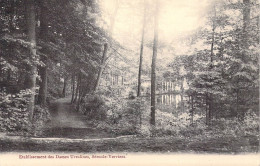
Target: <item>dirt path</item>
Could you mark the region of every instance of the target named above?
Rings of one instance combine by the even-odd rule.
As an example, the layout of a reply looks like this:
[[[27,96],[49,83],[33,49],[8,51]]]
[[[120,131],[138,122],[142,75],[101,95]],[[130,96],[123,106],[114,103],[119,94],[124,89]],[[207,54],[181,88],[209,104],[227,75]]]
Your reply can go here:
[[[49,124],[47,124],[46,128],[43,133],[42,137],[51,137],[72,138],[78,138],[82,139],[89,138],[102,138],[113,137],[115,136],[110,133],[109,133],[96,129],[88,124],[86,118],[81,114],[75,111],[73,107],[70,103],[70,99],[68,98],[65,98],[57,100],[53,103],[52,103],[50,107],[51,121]]]
[[[86,126],[86,122],[83,120],[82,115],[80,115],[74,110],[72,105],[69,102],[70,99],[68,98],[62,98],[64,99],[59,99],[52,103],[50,107],[51,121],[48,125],[48,127],[54,128],[57,127],[61,127],[78,128],[85,128]]]

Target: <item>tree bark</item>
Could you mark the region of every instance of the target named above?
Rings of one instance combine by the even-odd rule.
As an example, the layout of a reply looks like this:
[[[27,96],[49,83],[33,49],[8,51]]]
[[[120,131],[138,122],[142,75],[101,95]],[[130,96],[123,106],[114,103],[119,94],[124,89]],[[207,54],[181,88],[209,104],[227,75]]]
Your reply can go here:
[[[243,10],[243,41],[242,39],[243,43],[245,49],[249,47],[248,38],[249,37],[248,32],[248,28],[250,24],[250,0],[243,0],[244,7]]]
[[[74,99],[75,91],[75,78],[74,73],[71,77],[72,93],[71,103],[73,103]]]
[[[181,111],[184,112],[184,79],[182,76],[181,85]]]
[[[216,27],[215,23],[216,15],[216,8],[214,5],[214,17],[212,21],[212,29],[211,48],[210,61],[210,65],[209,70],[212,71],[213,69],[213,62],[214,52],[215,36],[215,31]],[[209,93],[208,97],[207,95],[208,99],[207,98],[209,106],[208,109],[208,118],[209,124],[212,118],[213,106],[212,108],[213,102],[213,94],[211,93]],[[210,77],[209,81],[212,82],[212,80]],[[212,88],[214,87],[209,87]]]
[[[250,45],[249,40],[249,34],[250,18],[250,0],[243,0],[244,7],[243,8],[243,26],[242,43],[242,58],[241,56],[242,63],[248,64],[249,58],[249,54],[248,56],[247,49],[248,49]],[[244,118],[246,110],[241,106],[239,112],[239,118],[240,120],[244,120]],[[244,102],[245,100],[245,99],[244,95],[240,95],[242,96],[239,96],[240,102]],[[242,90],[240,90],[241,86],[238,89],[238,94],[241,91],[242,94]],[[249,93],[251,92],[247,92],[245,93]],[[239,87],[239,82],[238,85]],[[242,79],[241,81],[243,81]],[[248,91],[247,89],[246,91]]]
[[[79,86],[79,73],[78,76],[76,86],[77,84],[76,89],[75,97],[73,103],[75,103],[76,102],[78,98]]]
[[[63,97],[66,97],[66,91],[68,78],[69,77],[65,76],[64,81],[63,89],[62,94]]]
[[[48,60],[47,57],[41,57],[41,61],[46,65],[44,66],[40,66],[39,69],[39,74],[42,80],[40,83],[39,96],[39,103],[41,106],[45,106],[46,105],[47,91],[47,74],[48,76],[47,69],[47,64]],[[47,8],[44,3],[45,1],[46,0],[41,0],[40,3],[40,10],[41,8],[40,15],[40,38],[44,41],[42,42],[47,42],[48,26],[47,20],[48,18],[46,11],[47,11]],[[45,48],[44,46],[42,49],[43,54],[44,53],[46,53]]]
[[[99,83],[102,75],[103,69],[104,71],[105,60],[107,59],[108,45],[106,42],[104,45],[103,57],[102,55],[101,65],[98,75],[94,88],[94,92],[98,89]],[[119,4],[118,0],[116,0],[115,10],[114,11],[110,18],[110,23],[109,36],[111,37],[113,36],[113,32],[114,28],[115,20],[118,10],[119,6]]]
[[[78,81],[78,97],[77,106],[76,110],[79,111],[80,104],[81,100],[82,92],[82,83],[81,78],[82,80],[81,76],[81,73],[79,73],[78,78],[79,76]]]
[[[96,91],[99,85],[99,84],[101,77],[104,67],[106,57],[108,48],[108,44],[106,43],[105,42],[104,47],[103,56],[102,57],[101,64],[98,74],[95,86],[94,87],[94,93]]]
[[[46,106],[47,89],[47,68],[45,65],[44,67],[40,67],[39,70],[39,74],[41,77],[40,87],[39,92],[39,104],[42,106]]]
[[[150,124],[153,126],[155,126],[155,119],[156,101],[156,95],[155,97],[156,89],[156,61],[157,57],[158,41],[158,8],[158,4],[159,6],[158,0],[156,0],[156,8],[154,20],[155,20],[154,37],[153,49],[153,53],[151,69],[151,117]]]
[[[144,39],[144,35],[146,20],[146,5],[144,1],[144,13],[143,20],[142,35],[141,41],[140,54],[139,68],[138,79],[138,84],[137,97],[139,97],[141,93],[141,83],[142,67],[143,55]]]
[[[28,66],[28,73],[26,79],[27,77],[27,83],[26,88],[30,89],[32,93],[30,97],[29,103],[28,105],[29,117],[32,122],[33,119],[35,103],[35,93],[37,69],[36,65],[34,64],[37,59],[38,59],[36,53],[36,32],[35,28],[36,24],[35,17],[35,4],[34,0],[25,0],[26,12],[27,33],[28,38],[28,42],[30,42],[29,48],[30,54],[30,59],[32,59],[32,64]]]

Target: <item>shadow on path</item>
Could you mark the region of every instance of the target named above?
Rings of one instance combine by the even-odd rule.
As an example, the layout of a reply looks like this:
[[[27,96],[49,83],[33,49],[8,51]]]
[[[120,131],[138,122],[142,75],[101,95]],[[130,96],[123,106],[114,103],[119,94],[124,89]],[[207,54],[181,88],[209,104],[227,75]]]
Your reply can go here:
[[[79,113],[74,110],[73,105],[70,104],[70,98],[63,98],[57,100],[51,104],[50,108],[51,120],[47,125],[43,132],[42,137],[49,137],[70,138],[100,138],[111,137],[115,137],[113,134],[102,131],[97,129],[92,126],[88,126],[86,118],[83,115]]]

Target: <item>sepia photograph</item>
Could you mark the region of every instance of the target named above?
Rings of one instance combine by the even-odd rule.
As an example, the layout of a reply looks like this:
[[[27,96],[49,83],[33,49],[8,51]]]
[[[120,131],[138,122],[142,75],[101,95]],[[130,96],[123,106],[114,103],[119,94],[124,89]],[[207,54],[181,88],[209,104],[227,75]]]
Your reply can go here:
[[[0,166],[27,165],[95,165],[168,165],[176,166],[189,165],[209,165],[260,166],[259,97],[260,11],[260,0],[0,0]]]

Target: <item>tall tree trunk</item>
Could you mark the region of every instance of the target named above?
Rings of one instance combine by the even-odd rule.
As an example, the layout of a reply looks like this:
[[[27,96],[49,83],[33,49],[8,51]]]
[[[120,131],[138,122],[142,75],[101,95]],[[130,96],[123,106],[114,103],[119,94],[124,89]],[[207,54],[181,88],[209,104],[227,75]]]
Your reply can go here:
[[[184,112],[184,79],[182,76],[181,85],[181,111]]]
[[[155,119],[156,101],[156,94],[155,96],[156,90],[156,61],[157,57],[158,41],[158,8],[158,4],[159,6],[158,0],[156,0],[156,8],[154,20],[155,20],[154,37],[153,49],[153,53],[151,69],[151,117],[150,124],[153,126],[155,126]]]
[[[248,38],[249,37],[248,32],[249,28],[248,30],[250,23],[250,0],[243,0],[244,7],[243,10],[243,40],[242,40],[244,48],[245,49],[249,47]]]
[[[82,80],[81,76],[81,73],[79,73],[78,78],[79,76],[78,81],[78,97],[77,106],[76,110],[79,111],[80,104],[81,100],[82,92],[82,83],[81,78]]]
[[[48,60],[47,57],[42,57],[44,56],[40,57],[42,62],[44,62],[45,66],[43,66],[39,67],[39,74],[42,80],[40,83],[39,96],[39,103],[41,106],[45,106],[46,105],[47,89],[47,74],[48,76],[47,69],[47,64]],[[40,38],[44,41],[42,42],[47,42],[48,32],[48,27],[47,18],[48,20],[47,12],[47,8],[45,4],[45,0],[41,0],[40,3],[41,12],[40,15]],[[43,47],[42,50],[42,52],[46,54],[45,47]]]
[[[41,77],[41,79],[39,91],[39,104],[42,106],[46,106],[47,89],[47,68],[45,65],[44,67],[40,67],[39,70],[39,74]]]
[[[98,89],[99,83],[104,69],[105,63],[106,58],[107,60],[108,44],[106,43],[105,42],[104,47],[103,55],[102,57],[100,71],[99,69],[98,75],[94,88],[94,92]],[[119,1],[117,0],[115,2],[116,6],[115,4],[115,9],[113,13],[110,18],[110,24],[109,35],[112,39],[114,27],[115,21],[116,16],[118,11],[119,5]]]
[[[243,26],[242,43],[242,55],[241,60],[242,58],[242,63],[248,64],[249,58],[249,54],[248,56],[247,50],[249,47],[250,46],[249,41],[249,35],[250,17],[250,0],[243,0],[244,7],[243,10]],[[244,120],[244,118],[246,110],[242,107],[241,108],[240,106],[239,115],[240,120]],[[240,102],[244,102],[246,100],[244,96],[242,94],[240,97],[239,95]],[[242,90],[238,90],[242,92],[243,94]],[[245,93],[249,93],[251,92],[247,92]],[[243,80],[244,79],[240,80],[243,81]],[[247,88],[246,91],[248,91]],[[239,89],[241,88],[240,86]]]
[[[139,68],[138,79],[138,84],[137,97],[139,97],[141,93],[141,81],[142,69],[143,53],[144,39],[144,35],[146,20],[146,5],[144,0],[144,13],[143,20],[142,35],[141,41],[140,54]]]
[[[63,88],[62,95],[64,97],[66,97],[66,93],[67,85],[68,77],[66,76],[65,75]]]
[[[79,90],[78,95],[79,93],[77,104],[77,111],[79,111],[79,107],[82,99],[83,94],[82,96],[83,92],[83,88],[82,81],[81,73],[79,73],[79,88],[78,92]]]
[[[76,86],[76,90],[75,97],[73,103],[75,103],[76,102],[78,98],[79,88],[80,84],[79,86],[79,74],[78,74]]]
[[[32,122],[33,118],[35,102],[35,92],[36,82],[37,68],[35,64],[33,63],[38,60],[36,53],[36,32],[35,28],[36,24],[35,17],[35,4],[34,0],[25,0],[26,14],[27,30],[28,42],[30,42],[29,48],[30,54],[30,60],[31,58],[34,62],[33,61],[32,65],[28,66],[28,74],[26,78],[27,78],[27,83],[26,88],[30,89],[32,93],[32,94],[30,97],[29,103],[28,105],[29,117]]]
[[[216,15],[216,8],[214,5],[214,17],[212,21],[212,28],[211,49],[210,60],[210,64],[209,71],[212,71],[213,69],[213,62],[214,52],[215,36],[215,31],[216,27],[215,23]],[[207,124],[209,124],[212,118],[213,100],[213,94],[211,93],[209,93],[208,98],[208,105],[209,103],[208,111],[208,119],[209,123]],[[210,77],[209,81],[212,82],[212,80]],[[212,88],[214,87],[209,87]]]
[[[95,86],[94,87],[94,93],[96,91],[99,85],[99,84],[101,77],[102,72],[103,72],[105,60],[106,58],[108,48],[108,44],[106,43],[105,42],[104,47],[103,56],[102,57],[101,64],[98,74]]]
[[[71,102],[72,104],[74,100],[75,90],[75,78],[74,74],[72,74],[71,79],[72,91],[72,95]]]

